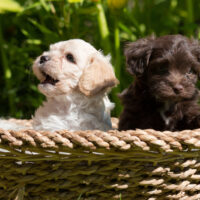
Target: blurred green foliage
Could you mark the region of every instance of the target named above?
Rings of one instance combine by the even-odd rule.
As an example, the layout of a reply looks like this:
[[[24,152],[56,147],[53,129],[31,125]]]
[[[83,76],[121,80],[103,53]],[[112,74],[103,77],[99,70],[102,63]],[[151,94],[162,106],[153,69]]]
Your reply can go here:
[[[102,49],[105,55],[109,53],[112,57],[112,61],[117,76],[120,81],[120,85],[111,92],[111,99],[116,103],[116,107],[113,113],[114,116],[118,116],[121,109],[120,103],[116,94],[120,92],[129,85],[132,79],[126,72],[125,67],[125,60],[123,54],[123,50],[126,43],[148,35],[154,34],[158,36],[168,34],[175,34],[180,33],[191,37],[200,38],[200,29],[199,25],[200,21],[200,0],[113,0],[52,0],[0,0],[0,85],[1,89],[0,94],[0,116],[7,116],[19,118],[30,118],[34,111],[41,103],[44,98],[37,90],[37,79],[32,75],[31,67],[33,60],[45,50],[47,50],[49,45],[58,41],[74,38],[81,38],[92,44],[98,49]],[[118,1],[121,6],[116,6]]]

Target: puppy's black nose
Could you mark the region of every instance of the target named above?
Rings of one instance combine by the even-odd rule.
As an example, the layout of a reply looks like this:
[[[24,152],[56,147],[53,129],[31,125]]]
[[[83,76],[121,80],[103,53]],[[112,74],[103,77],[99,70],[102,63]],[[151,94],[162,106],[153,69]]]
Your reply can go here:
[[[39,63],[42,64],[51,59],[47,56],[41,56],[40,59]]]
[[[184,88],[183,87],[181,84],[176,84],[173,89],[175,90],[173,91],[177,94],[178,94],[183,91]]]

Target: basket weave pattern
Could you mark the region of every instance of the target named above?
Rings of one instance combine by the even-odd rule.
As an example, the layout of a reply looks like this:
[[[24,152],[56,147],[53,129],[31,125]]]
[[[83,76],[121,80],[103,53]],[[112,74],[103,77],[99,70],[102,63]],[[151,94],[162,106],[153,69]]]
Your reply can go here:
[[[153,130],[138,130],[122,131],[112,130],[108,132],[98,131],[80,131],[76,132],[62,131],[58,131],[54,133],[30,130],[16,131],[8,131],[0,129],[0,200],[6,200],[10,199],[19,200],[94,200],[110,200],[114,199],[131,200],[141,200],[145,199],[152,200],[172,199],[189,200],[196,200],[200,199],[200,129],[194,130],[187,130],[179,132],[171,132],[169,131],[161,132]],[[18,121],[21,123],[28,123],[28,121]]]

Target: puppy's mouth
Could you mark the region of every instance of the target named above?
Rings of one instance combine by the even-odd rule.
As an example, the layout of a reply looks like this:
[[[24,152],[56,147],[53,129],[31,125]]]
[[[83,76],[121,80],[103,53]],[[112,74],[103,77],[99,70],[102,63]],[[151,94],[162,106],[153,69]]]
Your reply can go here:
[[[58,82],[60,81],[56,79],[55,79],[43,71],[42,72],[42,73],[45,78],[45,80],[40,83],[43,84],[49,84],[54,85]]]

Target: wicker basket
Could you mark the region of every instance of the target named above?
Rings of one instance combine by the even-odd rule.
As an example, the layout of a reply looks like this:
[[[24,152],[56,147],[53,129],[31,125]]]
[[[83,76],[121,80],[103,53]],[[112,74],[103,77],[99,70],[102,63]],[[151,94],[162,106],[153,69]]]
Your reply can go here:
[[[33,130],[15,131],[10,131],[0,130],[0,171],[0,200],[79,200],[141,200],[168,199],[195,200],[200,199],[200,129],[196,130],[187,130],[179,132],[161,132],[153,130],[135,130],[121,132],[114,130],[108,132],[96,131],[81,131],[77,132],[59,131],[54,133],[46,132],[38,132]]]

